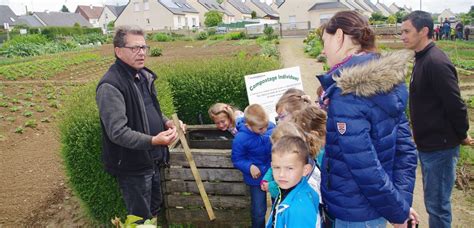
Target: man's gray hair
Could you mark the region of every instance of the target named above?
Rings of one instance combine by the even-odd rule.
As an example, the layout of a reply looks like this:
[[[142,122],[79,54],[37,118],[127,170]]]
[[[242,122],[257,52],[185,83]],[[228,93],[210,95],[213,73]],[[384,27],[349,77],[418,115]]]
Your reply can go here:
[[[126,35],[128,34],[139,35],[144,36],[145,33],[144,32],[140,27],[136,26],[131,26],[125,25],[127,26],[121,26],[117,27],[115,31],[115,35],[113,41],[114,47],[124,47],[126,44]]]

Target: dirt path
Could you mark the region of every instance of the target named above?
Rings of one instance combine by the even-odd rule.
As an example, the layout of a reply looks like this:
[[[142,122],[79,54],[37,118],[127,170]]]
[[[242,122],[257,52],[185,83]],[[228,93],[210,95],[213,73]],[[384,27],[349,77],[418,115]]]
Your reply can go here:
[[[315,61],[304,54],[303,50],[304,46],[303,42],[303,38],[286,38],[281,40],[279,46],[282,60],[284,67],[289,67],[300,66],[304,90],[308,94],[314,97],[316,93],[316,90],[320,84],[314,76],[323,71],[322,64]],[[469,227],[474,222],[473,209],[463,203],[464,198],[464,194],[461,190],[453,189],[453,200],[452,204],[453,212],[453,227]],[[414,194],[413,206],[420,216],[421,224],[420,222],[420,227],[428,227],[428,216],[424,208],[423,193],[421,170],[418,167],[417,172]]]
[[[280,54],[284,67],[290,67],[299,66],[301,72],[303,84],[304,91],[314,99],[316,96],[316,90],[320,85],[319,81],[315,77],[315,75],[322,72],[323,70],[322,64],[317,62],[315,59],[308,58],[303,51],[304,45],[302,38],[286,38],[281,40],[279,46],[280,50]]]

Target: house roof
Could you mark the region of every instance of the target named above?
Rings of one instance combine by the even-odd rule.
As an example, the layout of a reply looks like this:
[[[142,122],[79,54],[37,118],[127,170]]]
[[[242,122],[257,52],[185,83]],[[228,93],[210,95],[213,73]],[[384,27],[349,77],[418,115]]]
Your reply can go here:
[[[228,0],[228,3],[238,10],[240,13],[245,14],[251,14],[252,12],[252,10],[240,0]]]
[[[356,4],[361,7],[358,8],[362,8],[364,11],[371,12],[371,10],[369,9],[362,3],[358,0],[354,0],[355,4]]]
[[[362,11],[363,9],[364,8],[360,8],[362,7],[356,3],[352,1],[352,3],[350,0],[346,0],[342,3],[346,5],[347,5],[351,8],[353,8],[358,11]]]
[[[340,2],[324,2],[322,3],[317,3],[311,7],[308,11],[320,10],[329,9],[349,9],[348,7]]]
[[[361,0],[367,5],[375,12],[381,13],[381,11],[369,0]]]
[[[42,27],[43,25],[36,17],[29,15],[23,15],[18,17],[18,24],[25,24],[30,27]]]
[[[378,5],[388,12],[389,14],[393,14],[395,12],[392,12],[392,11],[389,7],[384,4],[380,2],[376,4]]]
[[[107,8],[117,17],[121,14],[126,7],[126,5],[120,6],[108,5],[104,6]]]
[[[14,12],[13,12],[9,6],[5,5],[0,5],[0,25],[2,28],[4,23],[9,23],[9,25],[16,25],[17,23],[17,19],[18,19]]]
[[[158,0],[159,4],[160,3],[174,14],[197,13],[200,13],[195,9],[185,0]]]
[[[78,5],[76,10],[75,13],[83,12],[83,14],[81,13],[87,20],[94,19],[98,19],[100,16],[102,12],[104,7],[94,6],[92,6]]]
[[[279,7],[286,1],[284,0],[275,0],[274,2],[277,7]]]
[[[277,17],[279,16],[278,12],[274,11],[270,6],[263,2],[260,2],[260,0],[252,0],[250,1],[266,14],[272,16]]]
[[[214,10],[221,12],[229,16],[234,16],[234,15],[218,3],[214,0],[198,0],[199,3],[209,11]]]
[[[44,26],[53,26],[66,27],[70,27],[74,26],[75,23],[77,23],[81,26],[92,27],[92,25],[81,15],[77,13],[54,12],[53,12],[34,12],[34,14],[33,15],[37,17],[37,19],[41,21]]]

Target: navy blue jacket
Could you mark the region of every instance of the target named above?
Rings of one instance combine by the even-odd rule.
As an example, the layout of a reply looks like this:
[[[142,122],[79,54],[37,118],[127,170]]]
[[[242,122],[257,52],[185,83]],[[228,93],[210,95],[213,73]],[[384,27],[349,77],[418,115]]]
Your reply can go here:
[[[405,84],[405,79],[408,59],[413,56],[412,52],[400,51],[383,56],[375,54],[366,54],[354,56],[344,64],[322,76],[318,77],[326,93],[324,99],[329,99],[328,112],[326,145],[322,165],[322,177],[321,188],[323,200],[329,214],[341,220],[359,222],[383,217],[392,223],[403,223],[408,217],[411,205],[416,173],[417,156],[410,129],[405,112],[408,94]]]

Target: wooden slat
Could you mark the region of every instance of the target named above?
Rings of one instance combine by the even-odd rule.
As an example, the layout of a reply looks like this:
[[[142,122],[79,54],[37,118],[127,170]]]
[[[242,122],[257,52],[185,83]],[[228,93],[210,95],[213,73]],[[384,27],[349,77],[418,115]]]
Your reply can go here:
[[[251,223],[250,210],[248,209],[226,210],[215,210],[216,220],[209,222],[207,216],[206,210],[202,209],[184,209],[168,208],[166,210],[167,220],[168,224],[180,224],[191,223],[198,227],[219,227],[217,228],[226,227],[249,227]]]
[[[246,196],[214,196],[210,195],[208,196],[212,206],[215,208],[233,208],[231,209],[240,208],[250,208],[250,197]],[[199,195],[167,195],[167,207],[181,207],[188,208],[203,207],[204,205],[202,200]]]
[[[176,127],[177,133],[185,152],[187,160],[190,165],[191,170],[193,175],[193,179],[195,179],[197,185],[201,196],[208,214],[210,220],[215,220],[215,215],[214,213],[206,192],[199,172],[194,161],[192,154],[183,131],[180,125],[180,122],[178,117],[177,114],[173,114],[172,116],[174,124]]]
[[[236,169],[198,169],[199,173],[201,177],[201,180],[206,181],[214,181],[235,182],[239,182],[243,181],[242,173]],[[165,169],[165,180],[170,180],[174,179],[177,180],[194,180],[193,176],[190,169],[182,168],[176,168],[170,167],[172,168]]]
[[[205,189],[208,194],[223,195],[248,195],[249,193],[248,187],[242,182],[238,183],[224,182],[203,182]],[[165,187],[164,191],[166,194],[171,193],[182,192],[199,193],[196,183],[193,181],[167,181],[163,183]]]
[[[193,155],[194,160],[198,168],[214,167],[221,168],[234,168],[231,159],[231,150],[212,150],[192,149],[191,151]],[[182,150],[182,148],[175,148],[170,154],[170,165],[174,166],[178,166],[189,167],[189,163],[186,159],[185,153]]]

